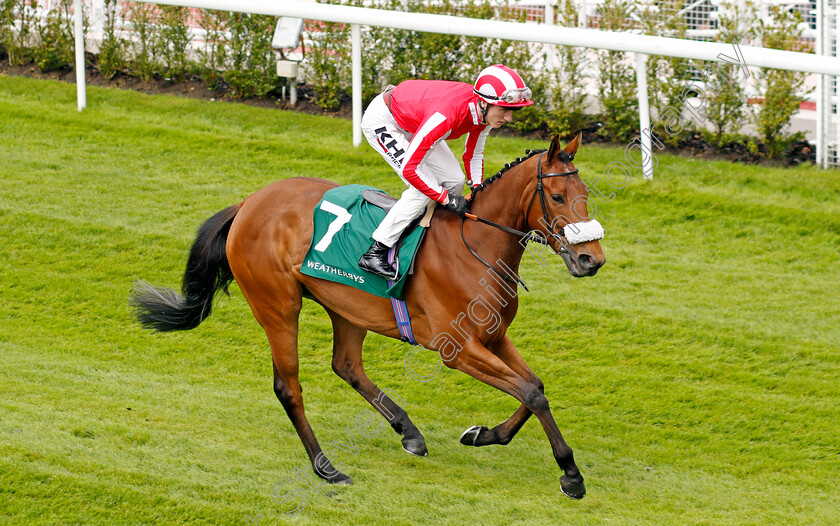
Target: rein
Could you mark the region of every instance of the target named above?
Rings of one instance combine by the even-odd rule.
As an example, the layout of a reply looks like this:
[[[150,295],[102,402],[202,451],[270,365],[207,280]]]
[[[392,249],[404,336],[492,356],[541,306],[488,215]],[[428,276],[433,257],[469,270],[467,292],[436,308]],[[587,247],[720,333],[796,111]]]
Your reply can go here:
[[[461,236],[464,243],[472,255],[473,255],[481,262],[501,278],[515,285],[520,284],[526,291],[530,291],[524,282],[518,275],[516,281],[512,280],[509,276],[501,272],[476,253],[466,240],[463,229],[465,218],[462,218],[460,228]],[[514,231],[510,233],[521,233],[524,237],[525,233],[504,227],[505,231]],[[487,223],[500,227],[503,226],[490,222]]]
[[[520,284],[526,291],[530,291],[518,275],[516,282],[494,267],[475,252],[466,240],[463,229],[465,218],[488,225],[503,231],[523,238],[527,237],[529,241],[534,241],[549,246],[549,241],[539,234],[534,234],[533,231],[525,232],[481,218],[472,214],[466,213],[461,219],[460,231],[462,239],[466,247],[477,259],[503,279],[513,284]],[[535,197],[539,194],[544,219],[548,225],[552,225],[555,218],[547,204],[547,198],[544,191],[543,178],[573,175],[579,173],[577,169],[571,171],[542,173],[542,161],[546,152],[542,152],[538,161],[537,184],[530,200],[526,215],[527,219]],[[551,236],[562,244],[560,237],[564,234],[562,226],[558,235],[553,230],[549,232]],[[562,247],[559,253],[565,252]]]

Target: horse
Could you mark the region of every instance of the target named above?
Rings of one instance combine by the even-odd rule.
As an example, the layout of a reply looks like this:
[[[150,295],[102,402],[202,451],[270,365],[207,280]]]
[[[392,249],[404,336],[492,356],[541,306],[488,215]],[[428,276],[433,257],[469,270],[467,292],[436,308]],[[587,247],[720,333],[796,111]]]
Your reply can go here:
[[[572,162],[582,140],[579,133],[564,149],[556,135],[548,148],[518,159],[474,189],[470,197],[470,214],[466,218],[440,206],[435,210],[426,237],[415,257],[414,272],[405,288],[405,298],[416,341],[427,349],[438,351],[446,365],[515,397],[522,404],[509,418],[495,427],[471,426],[459,438],[467,446],[507,445],[533,413],[544,429],[557,464],[562,469],[561,492],[576,500],[585,497],[584,480],[552,415],[542,381],[530,369],[506,333],[518,310],[517,286],[524,285],[517,274],[528,239],[540,242],[562,256],[573,277],[593,276],[606,260],[598,239],[571,244],[566,241],[575,221],[588,221],[587,190]],[[130,300],[140,323],[147,328],[164,331],[193,329],[210,315],[214,296],[235,280],[269,341],[273,365],[273,388],[301,440],[316,474],[331,484],[351,484],[353,479],[336,469],[322,451],[305,414],[299,375],[298,343],[299,316],[304,298],[317,302],[327,313],[333,325],[332,369],[374,407],[393,426],[407,452],[423,457],[427,454],[425,439],[406,412],[369,379],[362,364],[363,343],[369,331],[400,339],[390,300],[337,283],[305,275],[300,272],[313,232],[313,210],[326,191],[339,185],[327,180],[302,177],[277,181],[212,216],[200,228],[190,250],[180,293],[138,281]]]

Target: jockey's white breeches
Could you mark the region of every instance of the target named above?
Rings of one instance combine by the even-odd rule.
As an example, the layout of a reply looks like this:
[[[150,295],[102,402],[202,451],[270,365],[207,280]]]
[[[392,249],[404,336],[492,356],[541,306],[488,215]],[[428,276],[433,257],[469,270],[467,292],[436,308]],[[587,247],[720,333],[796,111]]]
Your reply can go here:
[[[394,245],[408,225],[415,219],[420,216],[431,199],[408,183],[402,175],[402,163],[413,135],[399,127],[380,93],[369,105],[362,117],[361,128],[368,142],[396,172],[408,187],[391,209],[372,235],[373,239],[390,247]],[[441,140],[431,148],[419,165],[417,171],[425,178],[435,179],[451,196],[462,194],[465,176],[459,163],[445,141]]]

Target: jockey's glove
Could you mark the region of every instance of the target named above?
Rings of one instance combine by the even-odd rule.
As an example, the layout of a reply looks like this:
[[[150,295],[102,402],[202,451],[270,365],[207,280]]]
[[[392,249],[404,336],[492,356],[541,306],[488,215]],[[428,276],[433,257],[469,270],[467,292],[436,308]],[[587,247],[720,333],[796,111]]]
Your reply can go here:
[[[461,195],[457,195],[449,197],[449,202],[445,206],[445,208],[454,212],[460,217],[464,217],[465,214],[469,208],[469,201]]]

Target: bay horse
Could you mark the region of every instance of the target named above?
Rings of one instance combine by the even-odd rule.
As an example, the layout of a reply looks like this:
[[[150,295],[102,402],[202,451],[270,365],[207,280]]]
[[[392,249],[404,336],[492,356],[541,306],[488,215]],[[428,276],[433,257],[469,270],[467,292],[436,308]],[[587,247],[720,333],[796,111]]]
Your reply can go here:
[[[542,381],[532,372],[505,332],[518,311],[518,269],[526,247],[519,234],[527,232],[562,255],[572,277],[593,276],[606,260],[598,240],[566,244],[560,227],[588,219],[587,190],[572,162],[581,142],[580,133],[563,149],[557,136],[547,150],[522,158],[486,181],[471,195],[471,213],[501,228],[466,220],[439,206],[415,259],[415,271],[404,291],[416,341],[426,348],[440,352],[446,365],[515,397],[522,405],[505,421],[494,427],[472,426],[460,436],[462,444],[474,446],[509,443],[533,413],[537,417],[549,440],[555,460],[564,473],[560,478],[562,492],[577,500],[585,495],[584,480],[550,411]],[[267,336],[273,360],[274,391],[298,433],[316,474],[331,483],[348,484],[353,480],[335,468],[323,452],[304,413],[297,348],[299,315],[304,297],[320,304],[330,317],[334,333],[332,369],[366,399],[402,437],[403,448],[413,455],[426,456],[425,438],[402,409],[366,376],[361,351],[368,331],[400,339],[390,300],[341,284],[304,275],[300,271],[313,231],[313,210],[326,191],[339,185],[330,181],[311,178],[292,178],[275,182],[211,217],[200,228],[190,251],[180,293],[138,282],[130,301],[142,326],[160,331],[194,329],[210,314],[214,295],[235,280]],[[483,299],[483,315],[474,310],[466,317],[467,306],[480,295]]]

